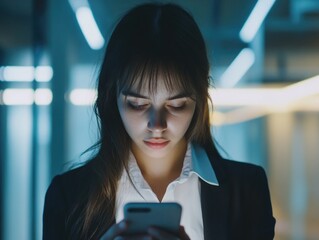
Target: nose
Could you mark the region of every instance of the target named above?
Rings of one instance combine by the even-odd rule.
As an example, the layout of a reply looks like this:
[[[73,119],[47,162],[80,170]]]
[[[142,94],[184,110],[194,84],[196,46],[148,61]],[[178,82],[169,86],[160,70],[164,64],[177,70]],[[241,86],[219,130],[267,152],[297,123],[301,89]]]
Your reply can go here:
[[[166,130],[167,129],[166,114],[164,110],[162,109],[153,109],[155,108],[151,109],[149,116],[149,120],[147,126],[148,130],[152,131],[153,132],[158,132],[160,133]]]

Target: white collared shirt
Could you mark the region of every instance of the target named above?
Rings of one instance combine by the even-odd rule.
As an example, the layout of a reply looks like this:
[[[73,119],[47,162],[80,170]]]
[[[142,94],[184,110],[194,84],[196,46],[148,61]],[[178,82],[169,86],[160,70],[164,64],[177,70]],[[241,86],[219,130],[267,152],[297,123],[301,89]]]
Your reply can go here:
[[[184,160],[181,175],[175,180],[169,184],[163,197],[162,202],[178,202],[182,207],[181,225],[185,227],[185,230],[191,239],[199,240],[204,239],[202,214],[200,196],[200,183],[198,177],[209,184],[218,186],[217,178],[206,153],[202,148],[194,144],[188,144],[188,146]],[[118,185],[116,204],[116,222],[120,221],[124,218],[123,213],[123,208],[126,203],[131,202],[160,202],[157,197],[143,177],[133,154],[131,152],[129,159],[128,170],[132,180],[131,182],[126,171],[124,170]]]

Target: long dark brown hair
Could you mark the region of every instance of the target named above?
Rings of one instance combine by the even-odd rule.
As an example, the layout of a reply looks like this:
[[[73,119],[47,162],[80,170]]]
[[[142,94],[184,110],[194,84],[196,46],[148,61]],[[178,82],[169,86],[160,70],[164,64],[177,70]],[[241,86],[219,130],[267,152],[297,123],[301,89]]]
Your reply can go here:
[[[72,239],[97,239],[107,230],[114,221],[117,184],[123,171],[126,167],[131,144],[131,140],[124,127],[118,110],[117,101],[118,94],[122,91],[128,89],[134,84],[142,85],[146,83],[151,91],[156,91],[156,83],[159,72],[163,77],[163,81],[168,88],[178,87],[191,94],[196,102],[195,112],[186,136],[187,140],[194,142],[218,154],[210,133],[209,110],[208,102],[209,98],[208,92],[209,84],[209,64],[204,41],[199,29],[192,16],[179,6],[172,4],[143,4],[132,9],[121,19],[115,28],[109,40],[98,80],[98,94],[95,106],[95,112],[98,118],[100,129],[100,139],[96,146],[98,150],[96,156],[86,163],[92,176],[87,189],[83,190],[83,196],[71,215],[68,222]],[[78,213],[81,217],[71,218],[73,213]]]

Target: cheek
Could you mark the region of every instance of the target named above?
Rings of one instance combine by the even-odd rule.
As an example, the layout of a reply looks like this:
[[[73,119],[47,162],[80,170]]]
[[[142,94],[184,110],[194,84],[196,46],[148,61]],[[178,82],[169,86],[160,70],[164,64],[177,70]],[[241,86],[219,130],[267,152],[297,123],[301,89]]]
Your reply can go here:
[[[170,116],[167,122],[168,128],[173,132],[176,134],[180,134],[184,135],[188,129],[191,121],[193,117],[194,113],[194,109],[189,109],[189,111],[182,113]]]
[[[145,128],[145,121],[143,116],[141,115],[140,114],[125,110],[121,109],[123,110],[120,110],[120,114],[122,119],[122,121],[127,132],[131,137],[132,138],[135,136],[139,135]]]
[[[122,102],[119,98],[117,102],[118,106],[118,109],[124,126],[128,134],[132,137],[132,135],[139,127],[143,121],[141,121],[141,117],[139,116],[137,116],[137,114],[131,111],[127,108],[125,107],[123,102]]]
[[[126,121],[128,126],[139,129],[140,128],[144,125],[145,125],[144,122],[145,122],[143,117],[133,113],[126,113],[125,116],[125,121]]]

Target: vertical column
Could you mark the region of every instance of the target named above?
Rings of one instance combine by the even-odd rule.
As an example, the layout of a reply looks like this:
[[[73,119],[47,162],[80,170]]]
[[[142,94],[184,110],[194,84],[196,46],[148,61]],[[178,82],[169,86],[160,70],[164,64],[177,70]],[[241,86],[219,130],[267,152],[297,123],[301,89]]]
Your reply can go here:
[[[4,178],[5,158],[5,154],[7,147],[6,139],[3,134],[2,134],[0,140],[0,192],[0,240],[3,240],[4,224],[4,194],[5,196],[4,189]],[[6,132],[5,128],[6,118],[6,109],[5,107],[0,105],[0,133],[5,133]],[[0,50],[0,63],[2,66],[3,60],[3,53],[1,48]],[[4,82],[0,82],[0,91],[4,89],[5,89],[6,85]]]
[[[4,218],[4,200],[3,202],[4,196],[4,175],[5,159],[6,145],[6,141],[4,135],[5,134],[1,134],[0,143],[0,149],[1,147],[0,156],[0,233],[3,233],[4,229],[3,230]],[[0,131],[1,133],[5,133],[5,127],[6,117],[5,119],[6,114],[5,107],[0,105]],[[0,234],[0,240],[3,240],[3,236],[4,235]]]
[[[48,2],[48,31],[49,50],[51,58],[51,63],[54,73],[52,81],[52,85],[53,99],[51,107],[52,136],[51,143],[51,154],[50,177],[52,177],[61,171],[66,160],[66,154],[67,144],[66,113],[65,94],[68,87],[70,62],[69,59],[68,49],[69,45],[69,32],[67,18],[68,13],[69,15],[70,7],[68,1],[60,0]]]
[[[291,176],[290,197],[290,201],[292,228],[292,232],[293,240],[303,239],[305,236],[305,215],[307,207],[307,186],[306,182],[305,161],[306,163],[305,154],[304,138],[305,136],[303,129],[304,124],[302,115],[297,113],[295,116],[295,122],[293,132],[292,152],[292,156],[291,161],[292,161]]]
[[[4,210],[3,239],[30,239],[30,221],[31,211],[30,207],[31,203],[31,193],[30,189],[31,181],[31,151],[32,117],[31,106],[11,106],[7,108],[7,123],[5,135],[7,141],[7,145],[4,168]]]
[[[267,118],[268,138],[268,151],[270,162],[269,164],[270,172],[269,180],[274,214],[277,220],[276,227],[276,233],[277,237],[284,236],[287,232],[289,228],[290,208],[289,204],[290,200],[290,190],[292,174],[291,171],[292,165],[291,161],[292,155],[292,144],[294,124],[293,114],[287,113],[279,113],[271,115]]]
[[[41,109],[35,102],[32,107],[32,137],[31,160],[31,164],[30,199],[30,219],[29,223],[30,231],[30,239],[40,239],[40,235],[42,228],[42,220],[38,217],[42,215],[42,209],[38,206],[42,206],[43,201],[41,198],[44,194],[38,186],[38,182],[43,182],[47,183],[45,168],[39,168],[39,166],[44,166],[48,164],[48,159],[47,155],[43,155],[41,159],[39,158],[40,144],[39,134],[44,130],[40,125],[41,121],[39,114]],[[33,64],[35,68],[39,66],[43,56],[46,40],[45,28],[46,26],[45,16],[46,12],[46,0],[33,0],[32,28],[33,36],[32,42]],[[35,91],[41,86],[34,77],[32,84],[33,91]],[[38,177],[40,171],[43,171],[45,174],[42,179]]]

